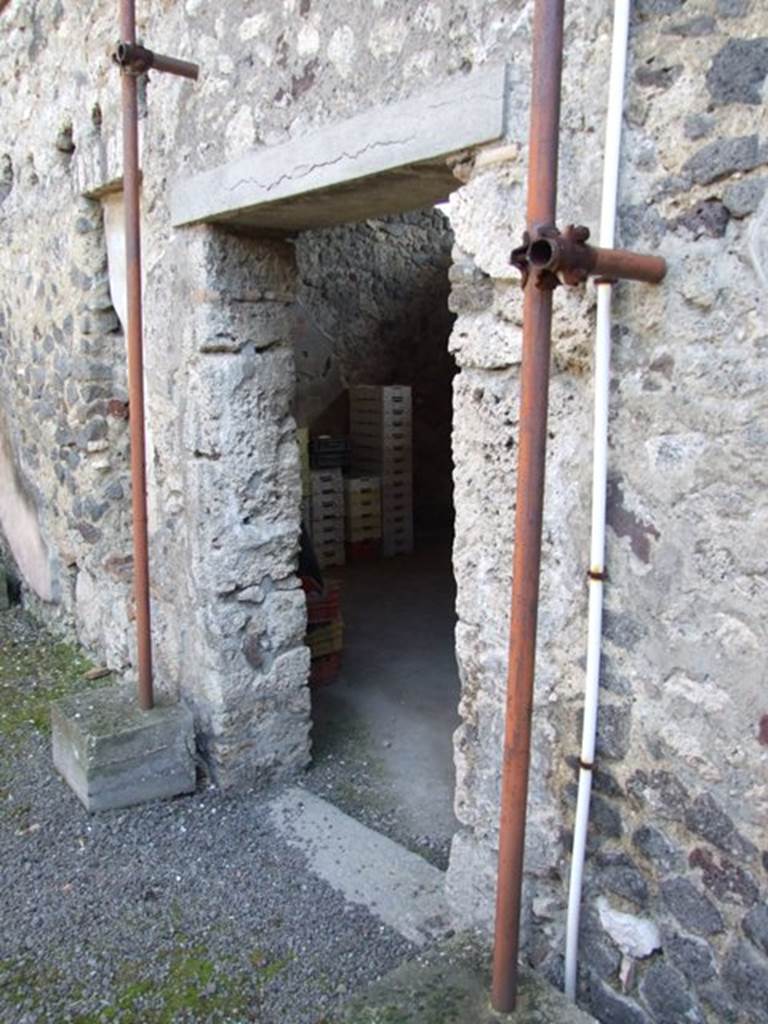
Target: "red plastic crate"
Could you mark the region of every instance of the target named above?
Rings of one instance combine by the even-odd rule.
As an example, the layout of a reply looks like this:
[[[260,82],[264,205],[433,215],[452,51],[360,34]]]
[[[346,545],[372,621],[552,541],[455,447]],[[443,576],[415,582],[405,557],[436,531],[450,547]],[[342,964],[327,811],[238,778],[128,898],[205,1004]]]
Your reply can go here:
[[[341,653],[340,652],[315,659],[311,662],[309,685],[313,689],[317,689],[329,685],[334,682],[340,672],[341,662]]]
[[[340,616],[340,605],[341,585],[339,580],[327,580],[323,592],[308,591],[306,595],[307,607],[307,618],[308,624],[314,625],[333,621]]]

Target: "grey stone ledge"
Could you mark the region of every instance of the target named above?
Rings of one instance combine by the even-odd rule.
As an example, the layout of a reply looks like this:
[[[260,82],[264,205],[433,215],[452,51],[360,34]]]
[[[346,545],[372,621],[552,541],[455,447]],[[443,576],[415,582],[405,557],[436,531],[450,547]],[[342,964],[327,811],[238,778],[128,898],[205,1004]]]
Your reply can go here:
[[[459,185],[445,161],[448,155],[501,138],[504,132],[506,67],[495,63],[467,75],[454,76],[441,85],[402,101],[376,108],[279,145],[258,150],[191,178],[180,179],[172,186],[170,199],[172,223],[177,226],[217,220],[253,229],[287,231],[363,219],[425,206],[442,200]]]

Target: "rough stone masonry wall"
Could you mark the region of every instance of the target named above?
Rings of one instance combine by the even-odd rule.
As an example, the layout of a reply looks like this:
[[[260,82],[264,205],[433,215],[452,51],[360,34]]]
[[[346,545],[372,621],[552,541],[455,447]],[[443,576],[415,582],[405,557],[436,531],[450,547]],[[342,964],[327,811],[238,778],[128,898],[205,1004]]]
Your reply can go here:
[[[580,997],[602,1022],[761,1021],[768,1019],[768,778],[768,700],[765,673],[766,222],[768,218],[765,83],[768,70],[768,22],[763,4],[648,0],[634,5],[619,222],[621,243],[666,255],[671,270],[662,288],[623,284],[616,291],[610,434],[608,569],[599,739],[582,931]],[[520,299],[506,263],[511,242],[520,237],[525,150],[516,159],[513,151],[481,156],[466,187],[450,203],[455,238],[453,306],[460,313],[451,342],[462,369],[455,384],[456,544],[463,724],[456,736],[458,833],[452,851],[448,885],[460,919],[488,927],[492,918],[513,517]],[[526,955],[555,980],[562,976],[563,927],[584,668],[589,505],[593,291],[555,295],[556,317],[527,865]],[[596,228],[610,23],[606,7],[570,5],[566,47],[560,222],[584,222]],[[614,912],[625,912],[633,936],[650,921],[659,931],[659,950],[622,968]]]
[[[309,650],[303,646],[306,606],[296,573],[301,489],[294,420],[291,414],[294,368],[290,336],[295,285],[293,253],[286,243],[253,241],[205,227],[173,240],[173,254],[156,273],[152,286],[156,328],[168,343],[148,351],[149,404],[154,413],[153,606],[159,679],[175,684],[195,712],[199,742],[213,778],[224,787],[262,783],[306,765],[309,753]],[[188,311],[180,323],[178,310]]]
[[[14,162],[7,154],[1,157],[6,181],[0,188],[0,278],[4,283],[0,305],[0,438],[10,470],[4,478],[3,527],[7,557],[31,582],[27,598],[63,628],[74,619],[84,643],[98,645],[111,667],[122,668],[129,663],[131,645],[127,596],[130,550],[126,471],[127,415],[123,336],[109,293],[101,207],[97,201],[69,196],[63,205],[57,191],[70,177],[73,146],[68,120],[62,115],[45,151]],[[18,230],[33,209],[38,230]]]

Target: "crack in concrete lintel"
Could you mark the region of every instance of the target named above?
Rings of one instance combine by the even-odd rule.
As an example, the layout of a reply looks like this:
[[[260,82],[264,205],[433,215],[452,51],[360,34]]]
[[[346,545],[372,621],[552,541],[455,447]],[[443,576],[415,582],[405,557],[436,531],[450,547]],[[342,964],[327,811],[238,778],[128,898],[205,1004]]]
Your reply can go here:
[[[300,166],[296,171],[284,173],[277,178],[274,182],[268,183],[263,182],[254,177],[245,177],[226,187],[226,192],[232,192],[247,184],[253,184],[267,192],[272,191],[285,181],[291,181],[300,180],[315,171],[338,163],[345,158],[354,161],[371,149],[397,145],[404,145],[414,140],[415,136],[410,136],[404,139],[381,140],[366,144],[360,149],[351,153],[343,151],[332,159]]]
[[[439,99],[427,104],[426,109],[430,111],[437,110],[447,107],[456,108],[456,101],[455,95],[445,99]],[[477,92],[472,98],[476,101],[481,100],[492,102],[498,99],[497,93],[481,93]]]

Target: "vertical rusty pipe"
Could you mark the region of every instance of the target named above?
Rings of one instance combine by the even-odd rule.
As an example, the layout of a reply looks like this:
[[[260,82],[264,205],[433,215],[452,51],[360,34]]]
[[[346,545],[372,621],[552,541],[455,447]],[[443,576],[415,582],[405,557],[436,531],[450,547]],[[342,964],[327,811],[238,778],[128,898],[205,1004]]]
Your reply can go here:
[[[536,0],[534,12],[533,34],[531,107],[529,131],[527,216],[529,230],[538,225],[554,224],[556,211],[563,37],[564,0]]]
[[[493,1008],[504,1013],[514,1010],[516,1001],[520,920],[536,642],[546,444],[552,308],[552,290],[540,286],[537,273],[532,273],[525,288],[524,307],[513,576],[504,750],[503,754],[498,875],[492,995]],[[555,223],[563,36],[564,0],[536,0],[534,15],[527,210],[528,229]]]
[[[139,151],[137,84],[136,76],[123,70],[121,74],[123,129],[123,190],[125,225],[126,263],[128,384],[130,425],[134,582],[138,668],[138,695],[141,708],[147,710],[153,707],[153,698],[146,489],[141,272]],[[135,43],[135,0],[120,0],[121,41]]]

